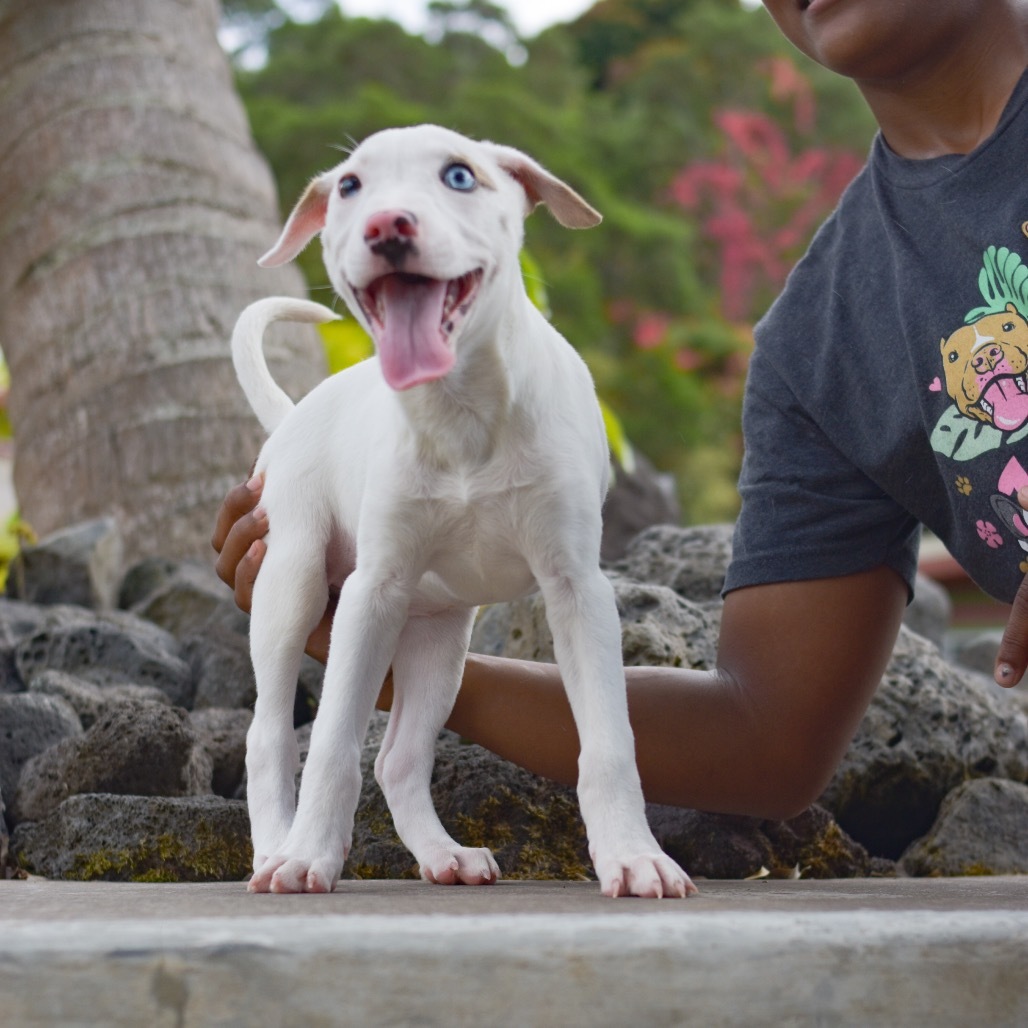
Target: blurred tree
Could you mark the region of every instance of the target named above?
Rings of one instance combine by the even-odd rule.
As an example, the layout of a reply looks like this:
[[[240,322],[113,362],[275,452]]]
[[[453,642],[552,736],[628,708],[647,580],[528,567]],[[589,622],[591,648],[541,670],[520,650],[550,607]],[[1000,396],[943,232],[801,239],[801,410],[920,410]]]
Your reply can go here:
[[[223,44],[236,60],[246,61],[249,54],[254,53],[259,54],[270,31],[286,22],[286,15],[273,0],[222,0],[221,27],[219,33]]]
[[[294,269],[262,273],[253,263],[278,230],[274,185],[251,137],[216,36],[218,12],[216,0],[106,0],[105,4],[62,0],[0,1],[0,339],[11,369],[10,415],[17,441],[15,479],[22,515],[41,534],[93,516],[114,514],[120,522],[128,561],[147,554],[208,554],[214,514],[228,486],[243,476],[263,437],[235,381],[227,343],[235,317],[247,302],[272,292],[303,294],[303,282]],[[321,374],[315,335],[293,331],[294,346],[275,348],[276,376],[293,393],[308,389]]]
[[[576,39],[581,62],[590,72],[593,85],[598,88],[609,87],[620,73],[622,64],[630,59],[649,42],[674,35],[674,22],[696,0],[601,0],[575,22],[571,30]]]
[[[451,36],[464,37],[481,40],[505,55],[512,64],[522,63],[526,55],[516,28],[508,12],[502,7],[485,0],[464,0],[458,3],[451,0],[431,0],[428,5],[429,23],[426,37],[431,42],[440,42]]]

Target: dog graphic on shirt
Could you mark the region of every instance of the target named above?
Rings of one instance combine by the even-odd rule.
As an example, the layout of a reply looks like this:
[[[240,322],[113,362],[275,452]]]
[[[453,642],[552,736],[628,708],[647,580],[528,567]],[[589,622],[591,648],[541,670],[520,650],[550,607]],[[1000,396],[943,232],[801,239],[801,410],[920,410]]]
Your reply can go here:
[[[1028,323],[1012,303],[1008,303],[1004,311],[987,315],[957,330],[940,343],[947,391],[962,415],[988,423],[1003,432],[1013,432],[1028,423]]]

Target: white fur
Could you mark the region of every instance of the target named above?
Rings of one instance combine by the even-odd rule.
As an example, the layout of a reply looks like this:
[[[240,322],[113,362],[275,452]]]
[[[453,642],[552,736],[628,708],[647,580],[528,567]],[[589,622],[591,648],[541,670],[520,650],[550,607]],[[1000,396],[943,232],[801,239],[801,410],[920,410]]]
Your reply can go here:
[[[558,660],[581,738],[579,796],[594,864],[604,893],[683,896],[695,889],[683,871],[660,851],[646,823],[626,703],[618,617],[612,587],[599,569],[600,511],[608,474],[608,446],[590,375],[581,359],[527,299],[518,263],[523,216],[542,201],[565,226],[586,227],[600,218],[580,197],[517,150],[472,141],[432,125],[381,132],[365,142],[340,166],[313,181],[263,264],[288,261],[320,230],[330,278],[354,315],[369,327],[354,291],[397,268],[365,241],[381,212],[407,211],[416,217],[416,250],[402,260],[403,272],[448,280],[480,268],[483,276],[471,308],[451,339],[457,360],[446,376],[398,391],[387,386],[377,356],[326,380],[293,408],[268,373],[260,349],[264,327],[274,319],[325,320],[336,316],[320,305],[280,298],[259,301],[242,313],[233,338],[233,354],[245,394],[271,435],[258,458],[269,522],[268,549],[254,588],[251,636],[258,695],[247,755],[249,805],[255,853],[251,891],[326,891],[334,887],[349,848],[360,785],[359,753],[383,677],[392,665],[394,694],[391,718],[375,769],[400,835],[431,882],[494,882],[500,874],[489,850],[462,847],[446,834],[428,793],[436,738],[458,691],[476,605],[513,599],[539,588],[544,596]],[[331,584],[340,586],[321,702],[295,811],[296,744],[292,726],[293,695],[304,643],[326,608]],[[473,169],[479,185],[466,193],[449,187],[440,175],[455,160]],[[343,198],[336,187],[345,175],[358,175],[360,191]]]

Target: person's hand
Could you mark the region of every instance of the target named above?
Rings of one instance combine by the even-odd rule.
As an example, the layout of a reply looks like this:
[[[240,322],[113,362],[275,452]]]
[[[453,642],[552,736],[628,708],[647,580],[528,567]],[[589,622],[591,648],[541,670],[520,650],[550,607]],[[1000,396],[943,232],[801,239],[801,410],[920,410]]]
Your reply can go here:
[[[211,543],[218,555],[215,567],[218,576],[233,589],[237,605],[245,612],[250,612],[253,585],[266,548],[263,538],[268,532],[267,515],[258,505],[263,487],[263,478],[255,475],[246,483],[233,487],[226,496],[219,510]]]
[[[263,478],[254,475],[247,483],[233,487],[226,496],[218,513],[212,544],[218,555],[215,568],[220,578],[233,589],[236,604],[244,611],[250,612],[254,583],[267,549],[264,539],[269,527],[266,513],[259,503],[263,487]],[[307,641],[306,652],[324,664],[327,657],[332,618],[338,594],[333,593],[324,616]]]
[[[994,679],[1000,686],[1011,687],[1019,683],[1028,667],[1028,575],[1019,586],[997,655],[994,673]],[[1028,487],[1022,487],[1017,496],[1018,501],[1023,508],[1028,509]]]

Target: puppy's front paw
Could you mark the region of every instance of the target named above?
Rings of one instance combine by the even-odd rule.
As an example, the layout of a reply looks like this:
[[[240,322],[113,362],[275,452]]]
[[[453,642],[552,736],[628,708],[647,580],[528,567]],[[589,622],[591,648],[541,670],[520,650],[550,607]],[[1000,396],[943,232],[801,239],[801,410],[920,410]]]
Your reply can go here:
[[[486,848],[455,847],[438,847],[423,856],[420,862],[420,873],[425,880],[437,884],[451,885],[456,884],[474,885],[493,884],[500,876],[500,871],[490,850]]]
[[[343,862],[331,857],[324,857],[311,860],[298,857],[291,858],[285,855],[277,855],[266,860],[255,872],[247,886],[249,893],[327,893],[333,890],[341,872]]]
[[[698,892],[688,875],[670,858],[657,849],[630,857],[597,855],[594,859],[594,866],[598,876],[603,894],[614,898],[625,895],[653,898],[685,898]]]

